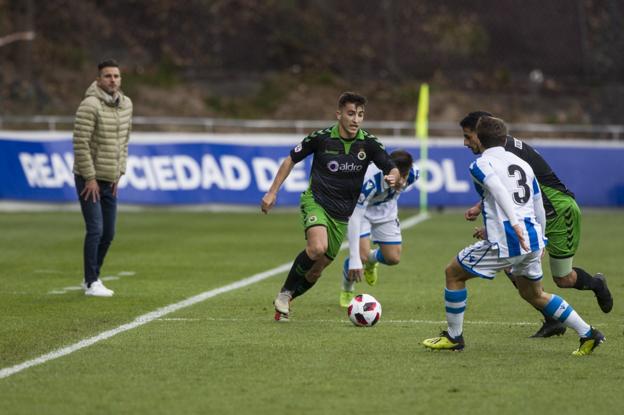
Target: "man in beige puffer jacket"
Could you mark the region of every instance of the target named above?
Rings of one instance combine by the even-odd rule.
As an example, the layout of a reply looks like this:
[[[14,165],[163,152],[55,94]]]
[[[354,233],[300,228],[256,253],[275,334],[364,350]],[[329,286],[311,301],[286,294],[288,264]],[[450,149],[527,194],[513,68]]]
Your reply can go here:
[[[73,135],[74,161],[73,171],[75,175],[76,186],[86,227],[84,246],[84,287],[86,295],[105,297],[111,297],[114,292],[104,286],[99,278],[100,269],[114,236],[117,205],[117,187],[119,179],[125,172],[133,106],[131,100],[120,91],[121,77],[118,63],[112,59],[98,64],[98,77],[88,88],[76,114]]]

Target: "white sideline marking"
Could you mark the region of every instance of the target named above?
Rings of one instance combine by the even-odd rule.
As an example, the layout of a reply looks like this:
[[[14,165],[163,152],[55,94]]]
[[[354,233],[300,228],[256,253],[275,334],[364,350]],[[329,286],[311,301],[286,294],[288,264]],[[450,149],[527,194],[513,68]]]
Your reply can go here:
[[[124,332],[141,326],[179,310],[204,301],[215,296],[253,284],[290,269],[292,262],[289,262],[264,272],[259,273],[224,286],[195,295],[179,302],[165,306],[154,311],[140,316],[131,322],[110,330],[105,331],[95,336],[85,339],[73,344],[53,351],[38,357],[10,367],[0,369],[0,379],[5,378],[34,366],[39,365],[64,356],[102,341]],[[401,225],[403,229],[413,226],[429,218],[428,214],[419,214],[419,215],[409,218]],[[348,245],[343,243],[341,250]]]

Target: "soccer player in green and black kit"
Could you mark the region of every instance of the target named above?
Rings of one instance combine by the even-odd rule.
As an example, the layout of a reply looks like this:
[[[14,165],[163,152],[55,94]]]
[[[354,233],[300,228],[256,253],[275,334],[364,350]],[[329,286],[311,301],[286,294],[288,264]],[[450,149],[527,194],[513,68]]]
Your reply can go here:
[[[373,162],[383,171],[386,182],[392,186],[400,186],[400,174],[394,163],[386,152],[382,143],[374,136],[360,128],[364,115],[366,98],[351,92],[345,92],[340,96],[336,115],[338,122],[334,126],[312,133],[293,149],[281,165],[268,192],[262,197],[261,210],[266,214],[275,205],[277,192],[296,164],[311,154],[314,154],[309,187],[301,196],[300,202],[301,214],[307,242],[306,247],[295,259],[291,269],[281,289],[274,302],[275,310],[275,321],[288,321],[291,300],[301,295],[311,288],[321,275],[323,269],[334,260],[346,233],[348,221],[355,207],[368,165]]]
[[[574,194],[564,185],[541,155],[529,145],[509,135],[506,142],[505,150],[513,153],[528,163],[534,171],[542,192],[544,206],[547,220],[546,227],[547,247],[552,277],[557,286],[561,288],[574,288],[578,290],[593,290],[599,306],[604,313],[609,313],[613,306],[613,300],[604,275],[598,272],[593,277],[582,268],[572,266],[574,256],[578,248],[580,238],[581,212],[574,198]],[[460,125],[463,129],[464,145],[472,150],[474,154],[479,154],[479,139],[475,131],[478,120],[483,116],[493,116],[489,112],[481,111],[476,111],[468,114],[461,120]],[[566,328],[560,321],[544,315],[544,324],[532,337],[547,337],[564,334]],[[466,211],[465,215],[466,219],[472,221],[476,219],[482,211],[479,203]]]

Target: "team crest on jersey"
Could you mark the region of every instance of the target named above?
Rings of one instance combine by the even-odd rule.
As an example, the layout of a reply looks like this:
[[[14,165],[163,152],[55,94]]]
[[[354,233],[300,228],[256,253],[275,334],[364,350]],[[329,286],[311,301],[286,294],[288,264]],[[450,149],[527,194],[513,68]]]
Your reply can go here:
[[[357,158],[362,161],[366,159],[366,154],[364,150],[360,150],[357,155]]]
[[[302,150],[302,146],[303,145],[299,144],[294,148],[294,152],[298,153],[299,152]]]

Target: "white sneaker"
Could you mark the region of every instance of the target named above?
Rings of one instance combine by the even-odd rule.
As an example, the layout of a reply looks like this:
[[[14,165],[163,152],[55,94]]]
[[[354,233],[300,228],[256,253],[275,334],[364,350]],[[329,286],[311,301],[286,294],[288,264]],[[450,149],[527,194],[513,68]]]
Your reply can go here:
[[[274,319],[279,322],[289,322],[290,301],[292,300],[292,295],[289,291],[285,291],[279,293],[274,301],[275,310],[275,314]]]
[[[279,313],[286,314],[286,316],[289,312],[290,304],[292,297],[289,292],[280,292],[274,301],[275,310],[279,312]]]
[[[113,297],[114,291],[109,289],[104,286],[102,282],[99,279],[92,283],[91,282],[91,286],[85,290],[85,295],[89,296],[104,297]]]

